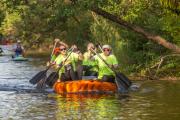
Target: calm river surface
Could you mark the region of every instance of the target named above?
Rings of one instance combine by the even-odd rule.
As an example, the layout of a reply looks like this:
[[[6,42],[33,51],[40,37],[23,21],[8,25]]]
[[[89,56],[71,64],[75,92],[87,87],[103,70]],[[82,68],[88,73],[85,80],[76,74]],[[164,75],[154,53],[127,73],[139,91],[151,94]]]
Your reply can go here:
[[[180,81],[175,81],[171,82],[167,81],[133,81],[140,88],[136,91],[132,91],[127,95],[111,95],[105,96],[91,95],[81,96],[83,95],[69,96],[61,96],[56,94],[50,89],[44,91],[38,91],[34,86],[29,83],[29,79],[39,71],[44,69],[44,64],[43,60],[39,59],[31,59],[27,62],[17,62],[11,61],[11,56],[0,56],[0,120],[57,120],[72,119],[79,120],[77,119],[88,120],[180,120]]]

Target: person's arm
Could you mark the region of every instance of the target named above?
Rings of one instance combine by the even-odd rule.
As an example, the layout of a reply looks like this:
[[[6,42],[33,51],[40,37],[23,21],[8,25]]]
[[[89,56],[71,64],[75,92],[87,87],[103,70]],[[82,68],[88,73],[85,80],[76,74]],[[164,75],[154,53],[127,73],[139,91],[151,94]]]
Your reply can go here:
[[[94,61],[98,61],[98,57],[99,56],[95,55],[91,57],[90,60]]]
[[[60,39],[56,38],[53,40],[57,43],[60,42]]]
[[[57,68],[58,68],[60,63],[61,63],[61,59],[60,56],[61,58],[60,54],[59,57],[58,55],[52,64],[54,64],[54,67]]]
[[[117,59],[113,54],[112,56],[112,63],[111,68],[118,69],[119,67],[119,65]]]
[[[81,60],[81,62],[84,58],[83,54],[81,52],[79,53],[78,54],[78,60]]]
[[[23,46],[21,46],[22,52],[23,55],[25,52],[25,50]]]

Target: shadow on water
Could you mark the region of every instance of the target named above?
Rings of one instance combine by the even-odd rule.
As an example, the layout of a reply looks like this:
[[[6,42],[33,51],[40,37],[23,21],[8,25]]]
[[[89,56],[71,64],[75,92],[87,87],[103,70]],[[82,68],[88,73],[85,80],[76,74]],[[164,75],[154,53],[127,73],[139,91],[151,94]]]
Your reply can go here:
[[[34,86],[29,83],[29,79],[38,72],[44,69],[45,60],[39,59],[32,59],[27,62],[13,62],[9,56],[1,56],[0,59],[0,109],[1,107],[0,115],[0,119],[27,120],[37,119],[38,120],[48,120],[77,119],[85,119],[90,120],[94,119],[101,120],[158,120],[162,119],[165,120],[176,120],[180,119],[180,103],[179,105],[180,97],[179,93],[180,89],[180,81],[173,82],[167,81],[134,81],[134,86],[130,92],[130,93],[126,95],[116,94],[101,95],[97,94],[74,94],[58,95],[53,93],[52,89],[38,90]]]

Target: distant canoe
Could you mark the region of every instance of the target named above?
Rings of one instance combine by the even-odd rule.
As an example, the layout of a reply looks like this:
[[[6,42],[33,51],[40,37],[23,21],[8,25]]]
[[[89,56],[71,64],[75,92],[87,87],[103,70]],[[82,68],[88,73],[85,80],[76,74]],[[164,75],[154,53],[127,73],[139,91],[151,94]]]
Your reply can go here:
[[[76,81],[72,81],[60,82],[56,82],[53,86],[54,91],[59,94],[70,93],[113,93],[117,92],[117,87],[115,83],[106,82],[102,82],[99,80],[78,80]]]
[[[26,58],[22,56],[20,56],[12,58],[13,61],[28,61],[28,58]]]

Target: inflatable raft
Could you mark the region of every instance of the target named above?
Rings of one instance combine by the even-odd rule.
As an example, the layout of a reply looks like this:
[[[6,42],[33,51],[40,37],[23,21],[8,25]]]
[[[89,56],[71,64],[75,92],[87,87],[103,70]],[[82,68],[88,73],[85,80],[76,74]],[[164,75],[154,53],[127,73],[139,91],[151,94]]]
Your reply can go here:
[[[98,80],[76,80],[78,81],[73,81],[59,82],[55,82],[55,84],[53,86],[54,91],[59,94],[72,93],[113,93],[117,92],[117,87],[115,83],[106,82],[102,82]]]

